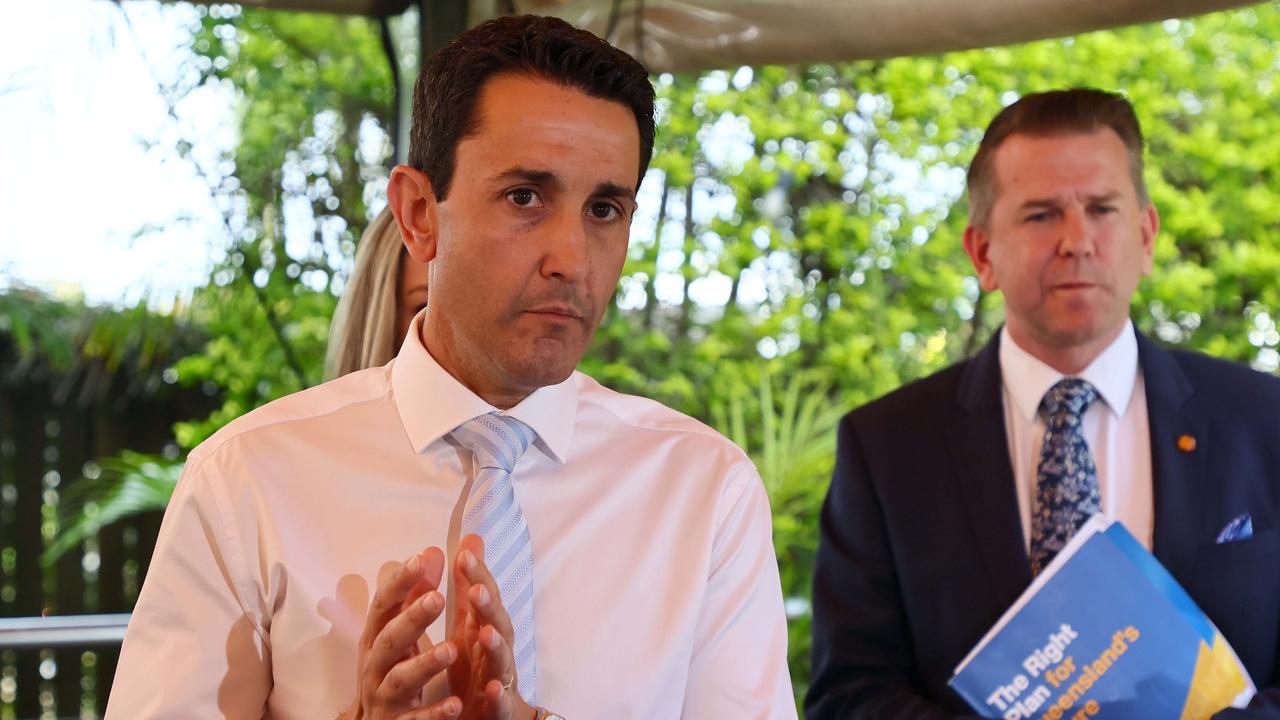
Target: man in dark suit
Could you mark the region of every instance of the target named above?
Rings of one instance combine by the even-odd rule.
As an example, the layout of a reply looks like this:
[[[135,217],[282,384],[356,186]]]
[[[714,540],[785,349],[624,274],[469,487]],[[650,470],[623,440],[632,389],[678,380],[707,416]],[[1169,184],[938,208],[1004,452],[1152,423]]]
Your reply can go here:
[[[1280,718],[1280,391],[1280,379],[1190,352],[1165,351],[1134,330],[1127,313],[1139,279],[1150,271],[1159,218],[1142,181],[1142,137],[1131,106],[1118,95],[1092,90],[1069,90],[1027,96],[1000,113],[988,129],[969,172],[970,220],[963,242],[985,291],[1003,291],[1007,325],[974,357],[851,412],[840,425],[835,472],[823,511],[814,589],[813,677],[805,708],[811,720],[863,718],[951,718],[973,712],[946,684],[955,668],[1089,514],[1099,511],[1122,522],[1176,577],[1233,646],[1260,689],[1249,709],[1224,711],[1219,718]]]

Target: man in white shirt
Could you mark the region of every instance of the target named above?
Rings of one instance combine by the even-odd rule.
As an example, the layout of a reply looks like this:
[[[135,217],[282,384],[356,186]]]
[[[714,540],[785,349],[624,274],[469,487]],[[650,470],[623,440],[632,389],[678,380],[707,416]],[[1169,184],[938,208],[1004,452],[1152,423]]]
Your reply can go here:
[[[973,715],[947,684],[953,670],[1088,517],[1098,512],[1122,522],[1173,574],[1224,634],[1262,690],[1249,709],[1223,712],[1222,717],[1275,718],[1280,710],[1280,452],[1280,380],[1194,353],[1165,351],[1135,331],[1128,314],[1140,278],[1150,272],[1159,221],[1143,182],[1142,137],[1133,108],[1118,94],[1079,89],[1029,95],[1003,110],[989,126],[969,171],[970,224],[963,241],[984,290],[1004,293],[1007,324],[977,356],[857,409],[843,420],[839,433],[837,464],[822,516],[822,535],[815,572],[813,681],[804,707],[811,720],[866,718],[931,719]]]
[[[393,362],[281,399],[228,425],[192,452],[168,511],[126,639],[108,710],[108,718],[490,718],[795,718],[786,661],[786,630],[766,496],[754,467],[740,450],[707,427],[651,401],[614,393],[574,370],[610,301],[627,252],[629,223],[653,144],[653,91],[644,69],[629,56],[556,19],[501,18],[467,32],[429,61],[416,87],[409,166],[396,167],[387,193],[411,256],[430,265],[431,296]]]

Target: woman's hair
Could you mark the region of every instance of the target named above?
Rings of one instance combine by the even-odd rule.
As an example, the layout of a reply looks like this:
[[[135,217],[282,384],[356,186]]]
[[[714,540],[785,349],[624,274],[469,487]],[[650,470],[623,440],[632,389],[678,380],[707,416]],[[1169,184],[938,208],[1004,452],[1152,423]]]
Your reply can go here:
[[[378,215],[365,230],[358,247],[353,270],[335,310],[331,324],[325,362],[325,379],[333,379],[358,370],[384,365],[395,356],[400,338],[396,337],[398,299],[398,278],[405,253],[398,224],[387,206]]]

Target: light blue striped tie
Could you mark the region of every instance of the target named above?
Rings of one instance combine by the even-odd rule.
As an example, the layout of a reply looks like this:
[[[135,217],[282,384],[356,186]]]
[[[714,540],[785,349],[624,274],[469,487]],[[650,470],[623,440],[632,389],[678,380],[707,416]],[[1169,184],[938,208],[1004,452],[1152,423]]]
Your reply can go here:
[[[453,437],[475,454],[475,476],[466,504],[461,526],[462,535],[475,533],[485,541],[485,562],[496,582],[514,630],[514,653],[520,696],[531,705],[536,702],[536,658],[534,637],[533,560],[528,527],[514,493],[512,471],[535,436],[534,431],[518,420],[494,412],[474,418],[452,430]]]

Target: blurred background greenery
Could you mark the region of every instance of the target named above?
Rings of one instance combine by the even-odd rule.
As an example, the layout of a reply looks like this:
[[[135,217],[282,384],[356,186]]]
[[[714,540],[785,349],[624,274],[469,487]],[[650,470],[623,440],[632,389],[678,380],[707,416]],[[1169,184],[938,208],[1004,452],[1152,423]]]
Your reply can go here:
[[[1142,284],[1132,311],[1137,327],[1168,344],[1196,348],[1274,373],[1280,365],[1275,315],[1280,304],[1280,4],[1269,3],[1229,12],[1021,45],[924,57],[793,67],[772,66],[655,77],[660,109],[657,144],[618,293],[581,369],[614,389],[650,396],[712,424],[750,452],[773,500],[775,539],[791,626],[791,666],[797,695],[807,688],[810,583],[819,509],[831,471],[836,421],[852,407],[973,353],[1002,322],[1001,299],[981,292],[959,242],[965,223],[962,174],[990,117],[1022,93],[1077,84],[1120,90],[1133,99],[1148,139],[1147,178],[1162,219],[1154,275]],[[225,244],[205,284],[172,309],[93,308],[12,286],[0,296],[0,344],[5,382],[15,388],[40,373],[81,389],[86,368],[145,380],[136,392],[188,391],[204,398],[174,420],[168,449],[134,447],[87,463],[43,529],[48,564],[68,550],[82,552],[112,521],[164,507],[185,453],[228,421],[275,398],[319,382],[329,320],[363,226],[383,203],[393,135],[392,81],[374,21],[217,6],[190,13],[188,72],[166,90],[174,102],[201,85],[218,84],[235,96],[236,141],[204,177],[223,215]],[[285,216],[304,206],[312,229],[305,243],[286,242]]]

